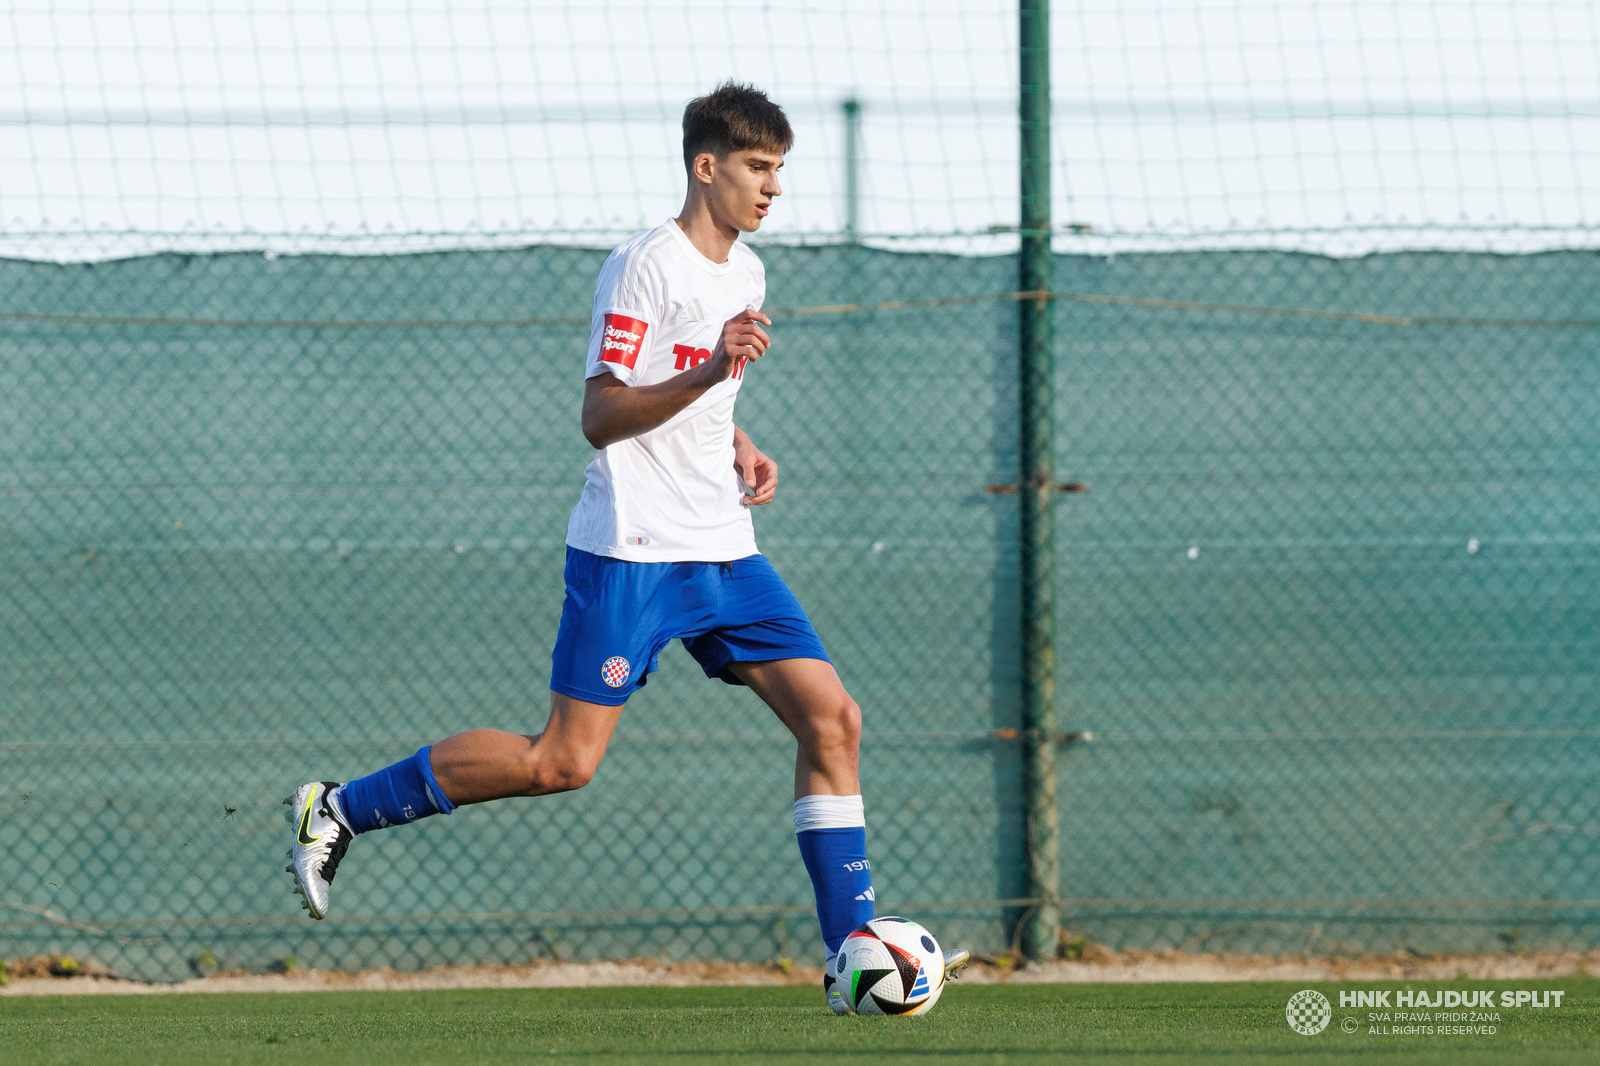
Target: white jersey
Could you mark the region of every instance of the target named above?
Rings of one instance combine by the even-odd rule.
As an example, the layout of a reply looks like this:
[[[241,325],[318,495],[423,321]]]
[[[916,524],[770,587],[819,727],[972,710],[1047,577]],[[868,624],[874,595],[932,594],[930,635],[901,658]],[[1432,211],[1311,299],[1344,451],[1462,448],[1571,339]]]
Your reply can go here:
[[[566,544],[584,551],[631,561],[728,561],[757,553],[753,527],[740,476],[734,468],[733,411],[745,368],[742,359],[731,374],[658,428],[603,448],[587,467],[584,491],[571,517]],[[735,241],[726,263],[713,263],[697,249],[672,219],[617,246],[601,269],[594,303],[585,379],[609,372],[626,386],[658,384],[710,358],[725,322],[747,308],[761,308],[765,295],[764,266],[748,247]]]

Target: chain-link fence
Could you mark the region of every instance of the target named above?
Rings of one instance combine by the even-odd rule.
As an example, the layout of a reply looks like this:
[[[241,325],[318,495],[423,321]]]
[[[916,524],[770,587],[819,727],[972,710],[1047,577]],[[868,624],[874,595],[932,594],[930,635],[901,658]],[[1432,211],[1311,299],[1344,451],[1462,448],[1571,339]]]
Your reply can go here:
[[[1340,261],[1297,255],[1160,256],[1062,262],[1064,288],[1211,305],[1261,304],[1298,314],[1070,303],[1063,308],[1060,466],[1093,488],[1060,509],[1059,618],[1065,717],[1096,740],[1070,753],[1061,777],[1069,894],[1100,899],[1071,911],[1075,923],[1116,944],[1170,943],[1240,950],[1478,950],[1594,944],[1600,893],[1600,752],[1592,675],[1599,617],[1594,461],[1600,422],[1600,322],[1594,321],[1600,256],[1577,253],[1534,256],[1399,255]]]
[[[543,724],[567,519],[589,454],[576,422],[592,286],[603,252],[539,248],[404,256],[165,255],[85,266],[0,261],[0,782],[0,955],[63,951],[145,978],[181,978],[197,967],[396,966],[608,957],[811,959],[822,952],[789,822],[792,740],[749,692],[709,682],[676,649],[629,707],[597,780],[577,794],[484,805],[356,842],[340,871],[333,919],[307,922],[289,892],[280,799],[305,778],[349,778],[469,725],[533,731]],[[1072,932],[1117,946],[1263,950],[1469,950],[1594,944],[1600,920],[1599,538],[1600,254],[1404,254],[1343,261],[1272,251],[1058,258],[1056,473],[1084,488],[1057,502],[1059,719],[1063,913]],[[1025,889],[1019,751],[1016,259],[907,254],[840,246],[763,248],[778,347],[745,381],[738,420],[784,470],[778,501],[757,513],[757,539],[807,607],[865,715],[863,778],[881,913],[913,912],[950,940],[997,952],[1012,943]]]

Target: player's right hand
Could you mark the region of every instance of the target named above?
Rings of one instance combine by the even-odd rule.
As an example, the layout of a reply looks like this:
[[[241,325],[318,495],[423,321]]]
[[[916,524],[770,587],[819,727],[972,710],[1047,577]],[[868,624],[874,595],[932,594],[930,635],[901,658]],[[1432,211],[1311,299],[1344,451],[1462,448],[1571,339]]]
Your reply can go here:
[[[762,325],[771,326],[771,320],[759,311],[746,309],[726,322],[708,365],[716,381],[727,380],[739,359],[759,359],[772,345],[768,334],[762,329]]]

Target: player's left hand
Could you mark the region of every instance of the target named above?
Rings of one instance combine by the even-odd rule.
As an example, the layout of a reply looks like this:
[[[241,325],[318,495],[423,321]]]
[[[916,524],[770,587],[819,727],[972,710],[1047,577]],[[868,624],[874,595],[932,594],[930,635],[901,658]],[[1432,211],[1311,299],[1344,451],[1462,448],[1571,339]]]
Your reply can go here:
[[[735,455],[735,466],[745,486],[743,501],[748,507],[766,504],[774,498],[779,479],[778,465],[741,434],[741,440],[736,442]]]

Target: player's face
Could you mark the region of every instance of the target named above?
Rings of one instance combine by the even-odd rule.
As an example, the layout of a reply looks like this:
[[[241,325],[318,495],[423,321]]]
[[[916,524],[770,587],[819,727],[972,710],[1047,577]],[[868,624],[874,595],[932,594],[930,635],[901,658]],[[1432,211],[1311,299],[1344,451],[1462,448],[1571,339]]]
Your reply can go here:
[[[712,171],[711,196],[714,213],[720,216],[720,220],[742,232],[755,232],[769,212],[773,200],[783,192],[777,175],[783,164],[782,154],[765,150],[751,149],[732,152],[725,159],[716,160]]]

